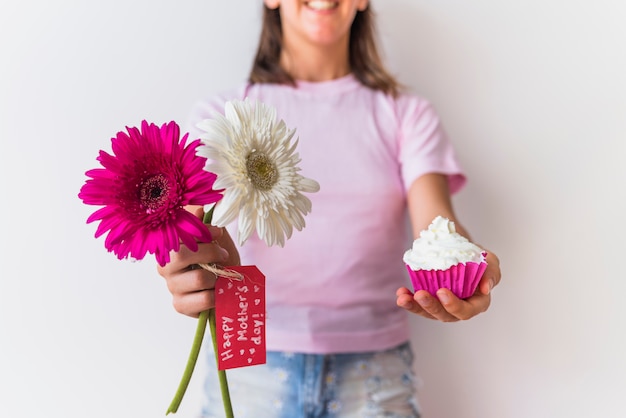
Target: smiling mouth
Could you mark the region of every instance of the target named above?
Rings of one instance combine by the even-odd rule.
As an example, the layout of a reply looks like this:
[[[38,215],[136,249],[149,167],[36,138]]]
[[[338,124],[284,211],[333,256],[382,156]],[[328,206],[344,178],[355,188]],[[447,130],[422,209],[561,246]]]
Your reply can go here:
[[[309,8],[310,8],[314,10],[330,10],[335,8],[338,7],[338,2],[334,1],[318,0],[312,0],[304,3]]]

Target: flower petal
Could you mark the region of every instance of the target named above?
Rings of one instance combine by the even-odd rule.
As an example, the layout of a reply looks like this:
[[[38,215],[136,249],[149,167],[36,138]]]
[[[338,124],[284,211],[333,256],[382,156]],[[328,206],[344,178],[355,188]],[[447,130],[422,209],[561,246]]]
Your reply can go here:
[[[86,171],[88,178],[77,196],[86,204],[102,206],[88,217],[87,223],[100,221],[95,234],[96,238],[106,233],[105,247],[121,259],[130,257],[141,259],[148,253],[154,254],[159,264],[163,265],[169,261],[169,252],[178,250],[181,241],[191,247],[197,248],[197,241],[211,241],[210,234],[202,222],[184,209],[184,205],[191,204],[198,205],[213,204],[222,198],[221,191],[214,189],[216,174],[205,170],[206,158],[196,154],[201,143],[198,139],[187,144],[187,133],[180,139],[180,128],[174,121],[160,126],[142,121],[141,128],[127,127],[127,132],[120,132],[111,140],[112,154],[100,151],[97,159],[103,167]]]
[[[214,187],[225,189],[223,199],[216,204],[213,219],[215,225],[224,226],[238,218],[238,241],[241,246],[254,232],[269,245],[284,245],[286,238],[290,238],[294,229],[301,230],[304,226],[304,215],[311,211],[311,202],[301,192],[317,192],[320,184],[299,174],[300,156],[296,153],[297,139],[293,140],[296,130],[288,128],[283,120],[277,120],[275,108],[260,102],[253,102],[247,98],[242,101],[236,100],[225,103],[224,115],[216,115],[211,119],[204,120],[197,125],[204,132],[201,136],[203,144],[197,151],[208,159],[206,167],[218,175]],[[248,157],[255,155],[254,167],[269,167],[271,171],[248,172]],[[277,173],[276,177],[266,177],[257,184],[257,176],[266,173]]]

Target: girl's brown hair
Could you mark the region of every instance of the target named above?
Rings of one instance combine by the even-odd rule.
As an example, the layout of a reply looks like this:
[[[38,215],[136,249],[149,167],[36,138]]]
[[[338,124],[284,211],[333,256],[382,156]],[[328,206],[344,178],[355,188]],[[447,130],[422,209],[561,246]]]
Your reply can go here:
[[[358,11],[352,24],[349,45],[349,61],[352,73],[364,85],[375,90],[380,90],[396,97],[400,88],[399,83],[386,69],[378,52],[376,43],[374,14],[369,6],[363,11]],[[250,83],[271,83],[295,85],[295,81],[280,65],[280,57],[282,46],[282,27],[279,9],[270,9],[264,5],[262,27],[257,51],[249,77]]]

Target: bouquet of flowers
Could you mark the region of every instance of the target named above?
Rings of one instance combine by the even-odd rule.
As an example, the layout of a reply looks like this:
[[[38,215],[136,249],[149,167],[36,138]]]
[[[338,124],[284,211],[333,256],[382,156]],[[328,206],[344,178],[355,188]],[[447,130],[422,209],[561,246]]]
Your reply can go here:
[[[179,250],[181,243],[194,251],[198,249],[198,242],[211,242],[212,238],[204,223],[225,226],[238,218],[238,242],[242,246],[254,231],[268,245],[283,245],[291,236],[294,228],[300,231],[305,225],[304,216],[311,211],[311,201],[301,193],[319,191],[318,183],[299,174],[299,155],[295,152],[297,141],[292,142],[295,131],[288,129],[282,120],[277,120],[275,109],[262,103],[246,100],[226,102],[224,115],[217,114],[197,125],[205,132],[201,137],[188,143],[188,133],[180,139],[180,128],[174,121],[160,126],[143,121],[140,129],[131,127],[112,138],[112,155],[101,150],[97,159],[102,167],[86,171],[87,179],[78,196],[85,204],[103,206],[87,218],[87,223],[100,221],[95,234],[96,239],[106,233],[105,248],[120,258],[143,259],[147,253],[153,254],[160,266],[169,262],[169,252]],[[200,314],[191,351],[183,377],[167,413],[175,413],[181,402],[194,369],[206,326],[209,321],[213,342],[216,346],[215,309]],[[225,371],[219,370],[221,388],[227,417],[233,417]],[[201,264],[202,268],[212,269],[219,277],[241,278],[235,266],[231,269]],[[205,216],[203,221],[184,209],[188,204],[205,206]]]

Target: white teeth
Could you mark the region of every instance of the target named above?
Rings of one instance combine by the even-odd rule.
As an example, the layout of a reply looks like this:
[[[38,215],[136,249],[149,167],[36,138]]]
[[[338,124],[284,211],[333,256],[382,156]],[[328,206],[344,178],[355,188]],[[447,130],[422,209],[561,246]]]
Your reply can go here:
[[[308,2],[307,1],[308,8],[309,7],[315,10],[328,10],[336,7],[337,6],[337,2],[331,1],[317,0],[313,0]]]

